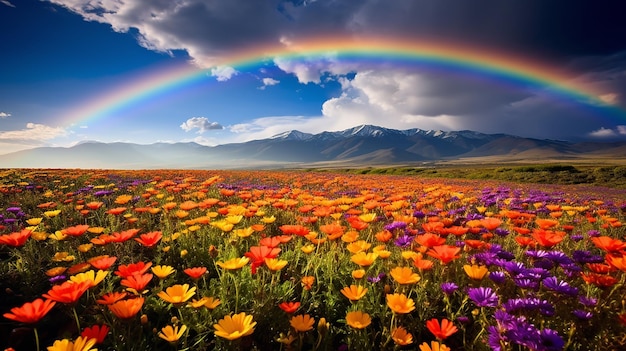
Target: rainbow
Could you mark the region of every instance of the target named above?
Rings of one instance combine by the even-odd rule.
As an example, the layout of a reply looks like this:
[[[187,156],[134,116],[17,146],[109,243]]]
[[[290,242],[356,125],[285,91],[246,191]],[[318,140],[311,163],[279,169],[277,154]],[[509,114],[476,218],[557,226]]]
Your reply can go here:
[[[215,67],[228,66],[243,70],[265,63],[274,58],[297,59],[325,58],[330,54],[337,59],[389,62],[409,65],[416,64],[484,76],[495,81],[518,86],[547,90],[561,98],[590,105],[614,108],[601,99],[602,93],[572,80],[573,75],[556,67],[526,58],[473,46],[451,43],[374,38],[363,40],[328,38],[317,38],[304,41],[296,45],[262,45],[235,52],[215,63]],[[191,65],[181,65],[153,70],[133,78],[124,84],[77,106],[67,113],[62,120],[68,124],[84,123],[113,115],[117,112],[142,103],[149,103],[152,98],[188,87],[195,83],[206,80],[209,71],[195,68]]]

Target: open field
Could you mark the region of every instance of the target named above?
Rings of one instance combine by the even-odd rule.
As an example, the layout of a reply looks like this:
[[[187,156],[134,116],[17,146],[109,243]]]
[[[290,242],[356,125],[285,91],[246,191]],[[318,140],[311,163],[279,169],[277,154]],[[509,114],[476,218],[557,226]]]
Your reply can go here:
[[[147,171],[14,169],[0,170],[0,348],[66,350],[309,350],[365,349],[396,350],[623,350],[626,346],[626,251],[624,166],[542,165],[487,165],[480,167],[455,166],[432,168],[403,167],[318,170],[242,171],[151,170]]]

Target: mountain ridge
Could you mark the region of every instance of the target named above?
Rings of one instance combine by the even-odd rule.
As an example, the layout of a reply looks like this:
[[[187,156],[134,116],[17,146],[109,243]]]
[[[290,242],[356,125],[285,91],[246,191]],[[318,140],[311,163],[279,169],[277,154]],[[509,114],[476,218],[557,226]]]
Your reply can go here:
[[[454,131],[426,130],[416,128],[399,130],[370,125],[360,125],[340,131],[327,131],[315,134],[293,130],[277,134],[269,138],[245,142],[206,146],[192,142],[140,144],[124,142],[105,143],[97,141],[85,141],[70,147],[42,147],[0,155],[0,165],[4,168],[116,168],[124,169],[191,168],[217,169],[222,168],[264,168],[307,167],[326,163],[336,165],[355,166],[369,166],[403,164],[420,165],[430,163],[466,160],[480,162],[481,158],[506,162],[520,160],[532,156],[535,161],[559,159],[568,160],[595,157],[625,159],[626,142],[585,142],[577,143],[565,141],[527,138],[505,134],[487,134],[469,130]]]

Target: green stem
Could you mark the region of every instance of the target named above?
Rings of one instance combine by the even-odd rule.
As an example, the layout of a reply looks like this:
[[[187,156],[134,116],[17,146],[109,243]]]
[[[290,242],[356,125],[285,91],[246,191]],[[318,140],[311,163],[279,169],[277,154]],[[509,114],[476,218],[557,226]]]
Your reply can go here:
[[[40,349],[40,343],[37,329],[35,326],[33,329],[35,337],[36,346],[36,350],[39,351]]]
[[[75,319],[77,329],[80,334],[81,330],[79,319],[75,306],[72,307],[74,317]]]

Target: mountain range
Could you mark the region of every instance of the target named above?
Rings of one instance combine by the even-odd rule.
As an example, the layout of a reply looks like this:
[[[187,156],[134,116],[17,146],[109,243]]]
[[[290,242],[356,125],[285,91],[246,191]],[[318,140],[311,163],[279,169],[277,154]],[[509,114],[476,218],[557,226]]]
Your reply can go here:
[[[473,131],[438,131],[417,129],[398,130],[369,125],[363,125],[340,131],[311,134],[293,130],[266,139],[212,146],[205,146],[193,142],[183,143],[157,143],[146,145],[119,142],[109,143],[86,141],[71,147],[42,147],[0,155],[0,168],[74,168],[141,169],[171,168],[182,169],[229,169],[323,167],[350,167],[404,165],[423,165],[445,162],[533,162],[590,160],[626,160],[626,142],[574,142],[525,138],[504,134],[486,134]]]

